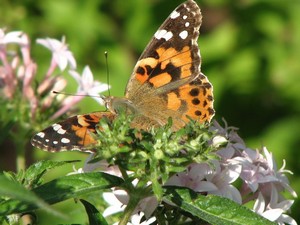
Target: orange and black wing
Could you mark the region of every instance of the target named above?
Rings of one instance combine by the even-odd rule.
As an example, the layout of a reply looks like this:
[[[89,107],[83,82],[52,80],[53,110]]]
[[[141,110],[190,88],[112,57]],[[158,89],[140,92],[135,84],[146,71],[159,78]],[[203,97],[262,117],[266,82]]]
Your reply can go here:
[[[94,152],[92,146],[97,143],[94,137],[96,132],[96,128],[101,118],[105,117],[111,121],[115,118],[115,115],[109,112],[96,112],[87,114],[74,116],[67,119],[63,121],[56,123],[34,135],[31,141],[32,145],[36,147],[47,151],[54,152],[73,150],[77,150],[87,152]]]

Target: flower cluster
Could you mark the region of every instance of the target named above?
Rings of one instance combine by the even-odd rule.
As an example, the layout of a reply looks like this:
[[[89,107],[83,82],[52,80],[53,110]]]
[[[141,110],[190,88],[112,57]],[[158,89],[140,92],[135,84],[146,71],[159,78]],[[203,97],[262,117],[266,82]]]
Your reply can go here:
[[[207,162],[197,163],[193,163],[188,166],[185,171],[174,174],[164,185],[186,187],[191,189],[198,193],[206,195],[208,194],[217,195],[228,198],[239,204],[252,207],[253,211],[271,221],[277,222],[279,224],[288,224],[297,225],[296,221],[287,214],[294,201],[287,199],[282,195],[284,191],[288,191],[294,199],[298,196],[290,186],[287,178],[285,174],[292,172],[284,169],[285,161],[279,170],[272,155],[264,146],[261,151],[247,148],[243,140],[239,137],[234,128],[228,127],[222,128],[215,120],[211,128],[215,134],[211,140],[211,146],[217,149],[217,153],[219,159],[212,159]],[[104,215],[107,216],[123,211],[125,207],[128,203],[130,194],[125,191],[115,187],[112,192],[107,192],[103,194],[103,198],[111,205],[105,210]],[[155,196],[148,196],[140,200],[135,209],[132,218],[132,222],[144,217],[148,219],[141,224],[151,224],[156,219],[151,216],[159,204]],[[112,166],[103,161],[95,163],[87,163],[81,172],[91,171],[97,169],[116,176],[124,177],[117,166]],[[136,185],[138,181],[134,180],[132,185]],[[89,162],[91,158],[86,161]],[[131,224],[138,224],[133,222]]]
[[[0,103],[4,106],[0,113],[0,130],[3,137],[0,141],[0,146],[10,146],[7,148],[4,147],[2,152],[7,155],[2,157],[1,163],[9,162],[10,157],[14,157],[13,151],[17,153],[17,157],[14,164],[7,164],[3,167],[19,170],[24,170],[26,166],[26,160],[32,157],[33,151],[29,151],[31,154],[25,154],[32,133],[43,128],[48,125],[50,120],[56,119],[68,111],[75,109],[77,103],[87,95],[92,95],[99,102],[99,93],[104,91],[109,87],[105,84],[94,81],[92,73],[88,66],[85,67],[82,75],[76,72],[76,62],[72,53],[65,42],[64,37],[61,41],[49,38],[43,39],[38,39],[37,43],[49,49],[53,55],[50,63],[43,59],[37,63],[32,56],[32,48],[30,40],[27,34],[21,31],[5,32],[5,29],[0,29]],[[78,89],[76,94],[72,96],[58,95],[51,91],[62,92],[67,85],[67,77],[63,76],[66,73],[74,77],[78,85]],[[42,68],[47,68],[44,72]]]
[[[253,211],[270,220],[275,221],[279,224],[297,224],[295,220],[286,214],[295,200],[288,200],[281,194],[287,190],[294,198],[298,198],[296,192],[290,187],[289,182],[285,174],[288,173],[292,174],[292,172],[284,169],[285,165],[285,161],[283,161],[283,165],[279,170],[272,154],[264,146],[262,152],[248,148],[236,132],[234,128],[227,127],[223,128],[215,121],[212,127],[216,132],[217,136],[213,137],[212,144],[218,146],[226,141],[226,146],[221,148],[217,153],[220,157],[220,161],[214,160],[211,162],[213,166],[207,163],[193,164],[188,167],[186,171],[177,174],[170,178],[167,184],[188,187],[197,192],[218,195],[228,198],[240,204],[245,204],[251,201],[255,201]],[[240,188],[235,187],[233,183],[239,179],[242,183]]]
[[[43,112],[52,107],[55,103],[59,106],[57,111],[50,117],[54,119],[60,116],[81,100],[86,95],[93,95],[98,102],[103,103],[95,96],[102,92],[107,90],[108,86],[94,80],[93,75],[88,66],[85,67],[81,76],[76,70],[76,61],[71,51],[69,50],[64,38],[60,41],[55,39],[48,38],[44,39],[38,39],[37,43],[49,49],[52,53],[52,59],[46,72],[42,77],[41,81],[36,84],[37,76],[41,77],[36,63],[31,56],[31,44],[28,35],[20,31],[16,31],[5,33],[5,29],[0,29],[0,89],[2,98],[8,101],[10,101],[21,96],[24,101],[29,103],[30,109],[30,118],[34,121],[38,112]],[[63,97],[51,93],[51,89],[59,92],[63,90],[67,84],[67,80],[62,77],[60,73],[66,70],[69,67],[69,73],[76,81],[78,85],[77,93],[73,96]]]

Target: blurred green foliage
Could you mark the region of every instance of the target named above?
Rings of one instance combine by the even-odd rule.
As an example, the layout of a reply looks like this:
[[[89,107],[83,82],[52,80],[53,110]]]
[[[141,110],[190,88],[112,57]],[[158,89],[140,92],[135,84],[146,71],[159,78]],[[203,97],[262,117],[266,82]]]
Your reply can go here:
[[[241,136],[245,139],[249,147],[255,148],[265,144],[274,154],[280,167],[284,158],[287,162],[287,168],[293,171],[294,175],[289,177],[296,192],[300,193],[300,88],[300,0],[237,0],[197,0],[203,12],[203,19],[199,41],[202,58],[202,70],[208,77],[213,84],[215,96],[216,119],[220,121],[224,117],[229,125],[239,127]],[[27,0],[2,0],[0,10],[0,27],[6,27],[8,31],[21,30],[29,34],[32,40],[44,37],[60,38],[65,36],[71,50],[74,54],[80,69],[86,64],[90,65],[96,79],[105,82],[107,73],[105,64],[104,51],[108,50],[109,56],[108,60],[112,95],[122,96],[128,79],[139,56],[156,30],[173,9],[183,1],[176,0],[86,0],[45,0],[41,1]],[[46,68],[50,60],[50,52],[32,43],[34,56],[40,68]],[[99,106],[90,99],[86,99],[82,104],[83,112],[99,110]],[[300,215],[295,213],[300,207],[299,200],[293,207],[293,217],[300,222]],[[60,158],[67,157],[71,159],[72,153],[56,156]],[[71,215],[76,215],[78,208],[72,210]],[[40,153],[36,153],[36,159],[41,157]]]

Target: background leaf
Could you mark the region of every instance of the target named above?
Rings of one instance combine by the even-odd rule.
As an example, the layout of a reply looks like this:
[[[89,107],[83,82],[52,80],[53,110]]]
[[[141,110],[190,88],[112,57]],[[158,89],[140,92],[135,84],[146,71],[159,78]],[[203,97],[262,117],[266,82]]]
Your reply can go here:
[[[6,182],[11,186],[2,186],[2,194],[13,198],[0,203],[0,215],[5,215],[14,213],[18,213],[35,210],[40,207],[45,208],[45,203],[40,203],[41,199],[45,202],[52,204],[72,198],[76,198],[84,194],[88,194],[97,191],[117,186],[121,184],[123,180],[122,179],[108,174],[98,172],[78,174],[63,177],[53,180],[38,187],[34,189],[30,192],[22,187],[18,189],[18,186],[14,186],[10,183]],[[9,193],[9,188],[11,190]],[[25,196],[22,198],[23,194]]]
[[[5,176],[0,174],[0,195],[2,199],[1,198],[0,205],[0,216],[5,216],[12,213],[18,213],[21,208],[22,208],[22,205],[31,205],[35,208],[42,208],[51,213],[54,215],[61,217],[64,217],[61,213],[57,211],[52,208],[41,198],[40,198],[34,193],[26,189],[18,183],[10,180],[5,177]],[[5,197],[13,200],[4,201]],[[14,202],[14,204],[7,204],[7,202]]]

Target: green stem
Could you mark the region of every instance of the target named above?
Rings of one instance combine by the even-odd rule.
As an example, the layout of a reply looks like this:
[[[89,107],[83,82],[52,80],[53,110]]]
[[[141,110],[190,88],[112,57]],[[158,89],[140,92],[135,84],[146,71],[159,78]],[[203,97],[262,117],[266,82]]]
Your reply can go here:
[[[23,153],[20,154],[20,152],[16,153],[18,154],[16,160],[16,171],[18,171],[18,172],[22,170],[25,170],[26,166],[25,165],[25,158]]]
[[[16,171],[18,172],[22,170],[24,171],[26,168],[25,148],[26,144],[26,135],[23,131],[24,128],[20,127],[19,126],[18,132],[19,130],[18,134],[13,134],[13,137],[15,141],[15,145],[17,154],[16,159]]]
[[[136,207],[139,202],[140,198],[139,194],[135,195],[131,195],[127,206],[126,207],[122,218],[120,222],[119,221],[119,225],[126,225],[128,222],[134,211]]]

